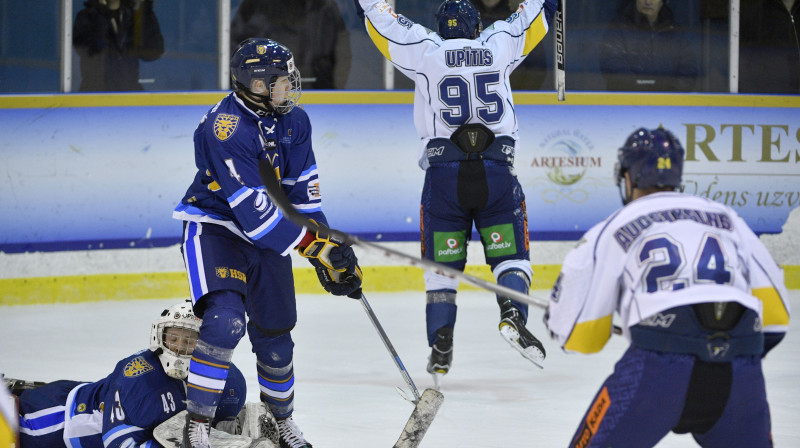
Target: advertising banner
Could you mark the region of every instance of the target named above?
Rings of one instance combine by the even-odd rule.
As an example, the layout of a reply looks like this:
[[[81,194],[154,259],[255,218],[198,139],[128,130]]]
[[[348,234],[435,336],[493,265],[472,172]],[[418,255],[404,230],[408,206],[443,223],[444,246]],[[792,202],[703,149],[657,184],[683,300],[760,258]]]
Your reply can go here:
[[[4,226],[0,238],[0,251],[9,252],[164,246],[180,242],[181,224],[170,216],[195,174],[192,134],[210,105],[10,108],[0,110],[0,215]],[[791,209],[800,205],[800,123],[796,109],[781,107],[715,107],[567,105],[517,105],[520,141],[515,153],[515,170],[525,191],[531,236],[535,240],[574,240],[622,204],[613,177],[617,149],[636,128],[662,126],[674,132],[685,147],[684,183],[685,191],[733,206],[758,233],[779,233]],[[421,143],[414,128],[411,104],[307,104],[305,108],[311,119],[325,211],[334,227],[374,241],[416,241],[419,234],[419,200],[424,174],[417,163]]]

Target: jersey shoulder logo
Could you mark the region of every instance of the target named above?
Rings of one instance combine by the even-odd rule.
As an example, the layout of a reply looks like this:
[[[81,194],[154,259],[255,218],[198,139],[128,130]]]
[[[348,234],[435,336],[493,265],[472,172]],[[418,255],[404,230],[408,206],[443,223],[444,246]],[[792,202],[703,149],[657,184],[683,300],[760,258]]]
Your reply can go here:
[[[142,375],[153,370],[153,366],[146,361],[143,357],[140,356],[133,359],[127,363],[124,369],[124,376],[127,378],[137,377]]]
[[[238,126],[239,116],[230,114],[223,114],[221,113],[216,116],[213,127],[214,133],[217,139],[221,141],[226,141],[234,134]]]

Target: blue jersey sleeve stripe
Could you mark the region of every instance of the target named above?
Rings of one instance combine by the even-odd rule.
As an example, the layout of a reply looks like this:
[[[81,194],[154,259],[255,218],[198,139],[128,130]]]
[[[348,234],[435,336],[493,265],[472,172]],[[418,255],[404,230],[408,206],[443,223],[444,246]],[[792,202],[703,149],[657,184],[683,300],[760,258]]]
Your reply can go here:
[[[312,178],[318,175],[317,165],[312,165],[312,166],[308,168],[309,169],[303,171],[297,180],[299,182],[307,180]]]
[[[120,425],[112,428],[103,435],[103,440],[104,446],[109,446],[113,442],[121,437],[128,436],[132,433],[138,432],[143,430],[143,428],[135,426],[125,425]]]
[[[56,412],[40,416],[36,418],[24,418],[20,417],[20,426],[27,429],[34,430],[38,430],[61,424],[63,424],[65,419],[63,406],[59,406],[54,408],[53,408]]]
[[[185,214],[193,216],[207,216],[214,219],[221,220],[226,220],[223,217],[213,214],[204,211],[196,207],[190,205],[184,204],[180,204],[173,210],[177,214]]]
[[[277,211],[265,222],[260,226],[252,231],[245,233],[248,237],[254,240],[258,240],[271,231],[278,223],[282,218],[282,214],[279,210],[275,210]]]
[[[231,208],[234,208],[252,194],[255,193],[253,189],[247,187],[243,187],[238,190],[232,195],[228,198],[228,202]]]
[[[315,203],[303,204],[293,205],[295,209],[303,213],[310,213],[320,211],[322,209],[321,205],[318,201]]]

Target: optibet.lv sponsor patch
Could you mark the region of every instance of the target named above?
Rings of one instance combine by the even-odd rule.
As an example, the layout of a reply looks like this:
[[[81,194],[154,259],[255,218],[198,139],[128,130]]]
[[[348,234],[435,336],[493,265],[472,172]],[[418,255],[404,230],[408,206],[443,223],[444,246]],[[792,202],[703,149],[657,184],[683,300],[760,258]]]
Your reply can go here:
[[[480,229],[480,233],[485,244],[486,257],[497,257],[515,254],[517,252],[513,224],[501,224]]]
[[[466,258],[466,231],[460,231],[458,232],[434,232],[434,260],[438,262],[449,262],[458,261]]]

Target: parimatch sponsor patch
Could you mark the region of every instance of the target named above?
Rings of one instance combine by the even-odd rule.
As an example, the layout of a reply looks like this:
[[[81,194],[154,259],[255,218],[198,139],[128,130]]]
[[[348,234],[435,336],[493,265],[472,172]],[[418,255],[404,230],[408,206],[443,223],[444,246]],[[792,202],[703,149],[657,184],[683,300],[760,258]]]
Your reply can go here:
[[[486,256],[490,258],[511,255],[517,253],[516,243],[514,233],[514,229],[512,224],[501,224],[480,229],[480,233],[485,245]]]
[[[466,258],[466,231],[460,231],[458,232],[434,232],[434,260],[438,262],[450,262],[462,260]]]

